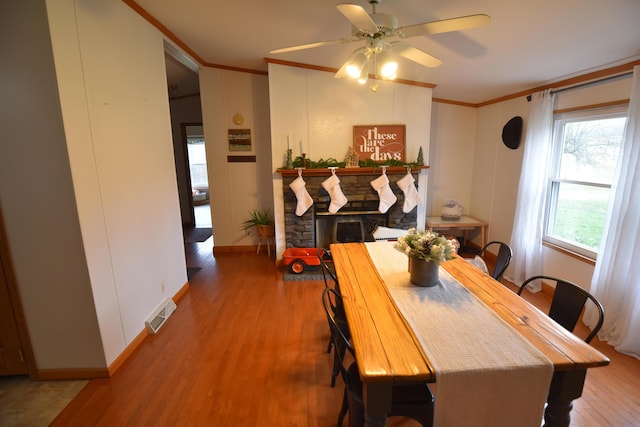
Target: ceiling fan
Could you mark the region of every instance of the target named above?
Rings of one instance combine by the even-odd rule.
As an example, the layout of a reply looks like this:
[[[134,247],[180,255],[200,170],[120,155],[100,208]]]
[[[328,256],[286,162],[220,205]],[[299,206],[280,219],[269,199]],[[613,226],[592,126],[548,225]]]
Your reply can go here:
[[[391,53],[396,54],[413,61],[425,67],[438,67],[442,61],[398,39],[464,30],[484,26],[490,22],[490,16],[483,14],[479,14],[398,27],[397,20],[394,15],[383,13],[376,13],[376,6],[382,0],[368,0],[372,7],[371,15],[361,6],[347,3],[338,4],[337,8],[352,24],[352,37],[295,46],[273,50],[269,53],[275,54],[325,46],[365,40],[365,46],[355,50],[334,76],[338,78],[349,76],[356,78],[362,83],[366,82],[371,71],[375,78],[394,79],[397,71],[397,63],[391,59]],[[386,39],[396,39],[391,41]]]

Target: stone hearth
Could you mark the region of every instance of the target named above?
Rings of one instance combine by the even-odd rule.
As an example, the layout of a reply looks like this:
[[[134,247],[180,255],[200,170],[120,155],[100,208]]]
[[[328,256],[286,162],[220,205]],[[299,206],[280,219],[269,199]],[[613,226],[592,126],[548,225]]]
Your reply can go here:
[[[371,187],[370,182],[377,178],[379,174],[370,174],[351,174],[342,176],[338,174],[342,191],[348,200],[347,204],[335,214],[328,213],[330,197],[321,184],[328,176],[302,176],[306,183],[306,188],[314,201],[314,205],[302,216],[297,216],[295,212],[297,201],[296,196],[288,186],[298,175],[283,175],[284,207],[284,216],[286,243],[286,248],[295,247],[326,247],[333,239],[336,222],[362,221],[364,226],[366,240],[372,240],[370,234],[377,225],[395,228],[408,229],[416,226],[417,218],[417,208],[406,214],[402,210],[404,195],[401,189],[395,183],[406,174],[388,174],[391,188],[398,200],[384,215],[377,210],[379,202],[378,193]],[[414,180],[418,181],[418,173],[413,173]]]

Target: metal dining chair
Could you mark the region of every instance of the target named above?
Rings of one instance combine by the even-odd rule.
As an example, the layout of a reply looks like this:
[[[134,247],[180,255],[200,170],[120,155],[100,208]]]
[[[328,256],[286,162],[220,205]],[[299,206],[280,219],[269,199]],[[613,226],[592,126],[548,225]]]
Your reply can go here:
[[[339,294],[339,289],[338,280],[333,265],[330,251],[323,248],[319,248],[317,254],[320,261],[321,269],[326,289],[333,289]],[[339,363],[340,365],[339,357],[344,357],[345,349],[346,348],[342,347],[336,350],[342,355],[336,354],[333,337],[333,330],[329,324],[331,333],[327,349],[327,353],[331,353],[332,349],[334,350],[334,360],[331,379],[331,387],[335,386],[337,377],[340,373]],[[346,315],[343,308],[341,299],[332,299],[329,302],[338,322],[342,325],[346,325]],[[347,338],[351,338],[348,334],[348,328],[344,328],[347,334]]]
[[[334,354],[338,355],[339,369],[345,385],[342,407],[339,414],[337,426],[342,427],[345,416],[349,413],[349,427],[364,427],[364,416],[363,385],[361,381],[357,364],[355,360],[355,351],[350,342],[348,325],[338,322],[333,307],[342,305],[342,298],[338,291],[327,287],[323,292],[322,298],[323,304],[332,333],[332,337],[334,344]],[[426,382],[414,384],[395,384],[392,389],[392,407],[389,416],[403,416],[416,420],[424,427],[431,427],[433,423],[433,416],[434,398]],[[353,362],[347,366],[346,356],[347,350]]]
[[[320,261],[321,269],[326,287],[333,287],[337,288],[338,281],[333,265],[331,253],[329,250],[322,248],[318,248],[317,255]]]
[[[597,324],[586,338],[584,342],[588,343],[593,339],[601,328],[604,320],[604,310],[600,302],[591,294],[576,284],[566,280],[550,276],[541,275],[537,275],[529,278],[523,282],[517,293],[520,297],[526,287],[536,280],[546,280],[556,282],[555,290],[548,315],[559,324],[573,333],[581,314],[588,299],[595,305],[599,315]]]
[[[497,247],[497,252],[494,267],[490,274],[495,280],[500,281],[511,260],[512,256],[512,251],[510,247],[505,243],[498,241],[491,241],[484,246],[479,252],[479,256],[483,259],[488,249]]]

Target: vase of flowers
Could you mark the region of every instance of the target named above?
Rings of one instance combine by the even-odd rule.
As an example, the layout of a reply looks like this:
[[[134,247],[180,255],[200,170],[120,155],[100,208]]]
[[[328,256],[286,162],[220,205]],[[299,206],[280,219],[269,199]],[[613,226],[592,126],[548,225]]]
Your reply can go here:
[[[409,260],[409,270],[411,283],[419,286],[427,287],[436,286],[439,282],[439,265],[442,261],[451,260],[456,252],[458,242],[454,239],[449,240],[437,233],[432,231],[418,231],[412,227],[407,234],[399,238],[394,247],[408,256]]]

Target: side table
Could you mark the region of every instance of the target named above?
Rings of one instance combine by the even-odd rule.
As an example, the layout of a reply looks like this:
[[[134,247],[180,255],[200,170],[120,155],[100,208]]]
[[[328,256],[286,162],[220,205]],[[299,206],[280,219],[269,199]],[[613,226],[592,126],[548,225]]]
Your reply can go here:
[[[481,249],[486,243],[488,222],[481,221],[469,216],[462,216],[457,220],[445,220],[438,216],[439,217],[426,217],[426,224],[429,229],[435,231],[443,231],[451,229],[457,229],[463,231],[464,246],[466,246],[467,235],[467,230],[480,229],[481,237]]]

